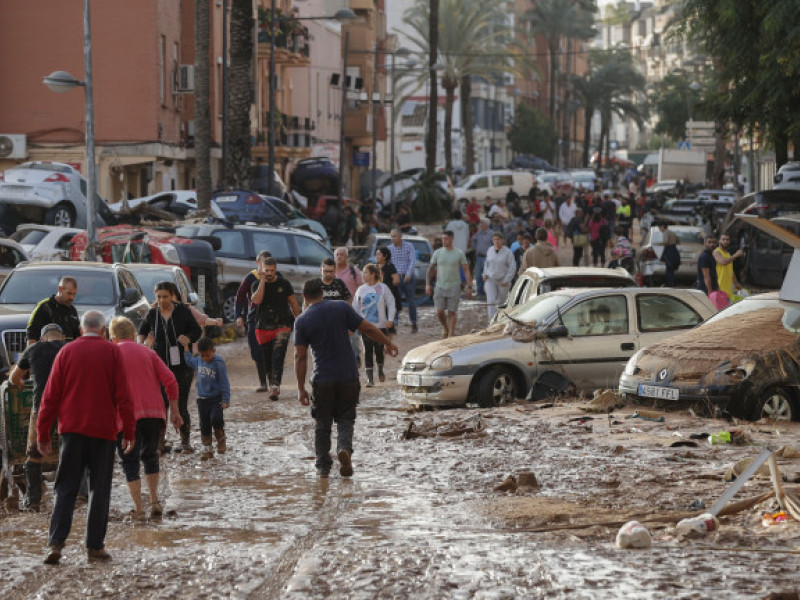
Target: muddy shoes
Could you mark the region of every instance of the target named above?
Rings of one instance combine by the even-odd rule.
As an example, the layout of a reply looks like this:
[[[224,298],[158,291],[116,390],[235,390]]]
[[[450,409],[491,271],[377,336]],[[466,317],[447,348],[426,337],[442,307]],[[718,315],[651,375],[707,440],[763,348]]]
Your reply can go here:
[[[27,487],[27,492],[23,504],[25,510],[38,512],[40,507],[42,492],[42,468],[41,463],[26,461],[24,465],[24,470]]]
[[[338,452],[337,456],[340,464],[339,472],[342,477],[351,477],[353,474],[353,469],[351,459],[351,452],[345,449],[343,449]]]
[[[224,429],[218,428],[214,430],[214,434],[216,439],[217,445],[217,454],[224,454],[227,449],[226,437]]]
[[[280,390],[279,386],[275,385],[271,385],[270,388],[269,399],[272,401],[278,401],[280,394]]]
[[[149,514],[151,519],[157,518],[161,517],[163,513],[163,509],[160,502],[157,500],[150,502]]]
[[[385,374],[383,368],[383,364],[379,364],[377,365],[378,369],[378,379],[381,383],[385,382],[386,379]]]
[[[194,452],[194,448],[190,445],[190,437],[188,432],[181,431],[181,441],[180,452],[186,454]]]
[[[374,385],[373,370],[372,368],[367,368],[366,371],[367,380],[366,387],[373,387]]]
[[[111,555],[103,548],[87,548],[87,557],[90,562],[102,562],[111,560]]]
[[[207,460],[213,458],[212,436],[201,436],[203,447],[202,452],[200,456],[201,460]]]
[[[59,562],[62,556],[62,551],[64,547],[64,543],[51,543],[48,547],[46,557],[45,555],[44,562],[46,564],[55,565],[59,564]]]

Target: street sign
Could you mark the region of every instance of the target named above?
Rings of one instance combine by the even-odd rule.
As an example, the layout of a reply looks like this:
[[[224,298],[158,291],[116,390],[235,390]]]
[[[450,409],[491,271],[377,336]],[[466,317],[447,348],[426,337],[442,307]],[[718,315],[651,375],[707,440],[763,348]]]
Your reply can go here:
[[[353,166],[370,166],[370,152],[353,151]]]

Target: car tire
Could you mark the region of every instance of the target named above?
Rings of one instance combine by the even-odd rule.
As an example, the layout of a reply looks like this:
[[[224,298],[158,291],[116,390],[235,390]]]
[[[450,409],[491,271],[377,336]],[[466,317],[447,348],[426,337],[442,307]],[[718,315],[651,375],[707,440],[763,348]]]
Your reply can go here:
[[[45,214],[44,220],[46,225],[65,227],[75,227],[75,218],[74,209],[66,203],[63,202],[48,210]]]
[[[224,321],[229,323],[235,321],[235,312],[236,290],[229,289],[224,291],[222,311]]]
[[[513,374],[508,368],[501,366],[493,366],[480,375],[477,388],[477,397],[478,405],[483,408],[489,408],[512,402],[518,397],[518,384]]]
[[[763,418],[771,418],[777,421],[795,421],[800,420],[800,409],[798,409],[798,403],[792,394],[784,388],[777,386],[773,386],[763,391],[756,401],[754,409],[751,417],[754,422]]]

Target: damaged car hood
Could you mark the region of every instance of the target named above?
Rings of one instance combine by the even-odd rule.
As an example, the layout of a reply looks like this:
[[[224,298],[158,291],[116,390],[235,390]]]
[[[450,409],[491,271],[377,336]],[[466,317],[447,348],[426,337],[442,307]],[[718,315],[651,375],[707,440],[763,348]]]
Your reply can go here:
[[[427,363],[440,356],[464,349],[477,344],[501,340],[505,338],[510,339],[503,322],[475,333],[459,336],[429,343],[410,350],[404,358],[404,362]]]

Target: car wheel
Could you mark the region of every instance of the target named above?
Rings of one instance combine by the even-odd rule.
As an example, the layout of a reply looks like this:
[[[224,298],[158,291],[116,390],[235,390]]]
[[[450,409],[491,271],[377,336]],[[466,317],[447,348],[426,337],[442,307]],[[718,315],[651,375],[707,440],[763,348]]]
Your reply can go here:
[[[484,408],[489,408],[512,402],[517,398],[518,394],[517,383],[512,373],[505,367],[499,366],[495,366],[490,368],[481,375],[478,385],[478,405]]]
[[[73,209],[68,205],[64,203],[60,203],[45,213],[45,224],[62,227],[75,227],[75,218]]]
[[[763,418],[769,418],[779,421],[796,421],[800,415],[796,401],[785,388],[777,387],[771,387],[762,393],[761,397],[757,400],[754,412],[752,416],[754,420],[759,420]]]
[[[226,322],[234,322],[236,317],[235,310],[236,294],[236,290],[227,290],[224,292],[223,309],[223,317]]]

